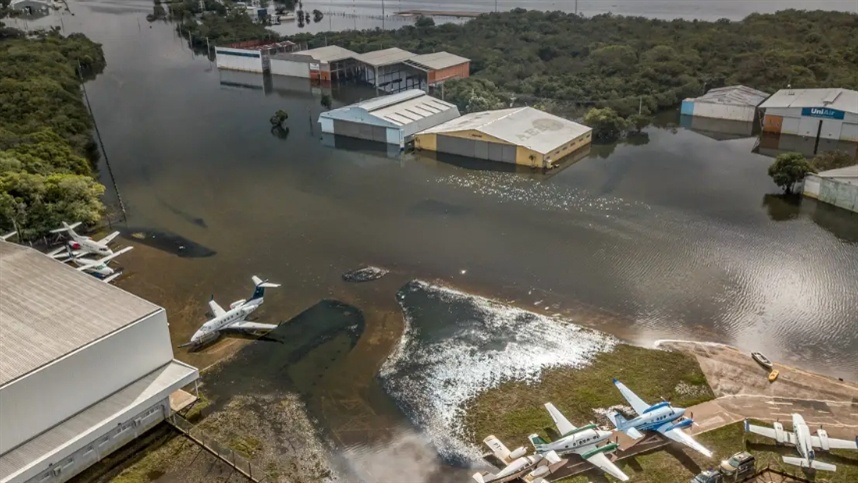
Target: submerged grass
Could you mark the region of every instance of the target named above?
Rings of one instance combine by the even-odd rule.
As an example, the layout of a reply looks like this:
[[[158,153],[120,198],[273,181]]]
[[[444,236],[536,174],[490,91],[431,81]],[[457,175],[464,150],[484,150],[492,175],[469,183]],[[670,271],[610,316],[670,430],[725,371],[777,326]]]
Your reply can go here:
[[[850,483],[858,481],[858,455],[845,451],[819,452],[818,460],[838,465],[836,473],[817,471],[812,478],[804,474],[801,469],[782,462],[781,456],[797,456],[795,448],[790,446],[776,446],[774,441],[754,434],[744,434],[743,423],[739,422],[696,436],[699,441],[714,452],[713,458],[709,459],[691,450],[679,447],[675,444],[622,460],[616,463],[633,481],[643,483],[686,482],[701,471],[714,468],[724,459],[739,451],[746,450],[755,456],[758,472],[766,467],[809,479],[817,483]],[[596,469],[574,477],[560,480],[564,483],[585,483],[593,481],[606,481]],[[763,426],[770,423],[757,422]]]
[[[479,445],[484,437],[492,433],[511,447],[526,443],[526,436],[552,424],[551,419],[544,407],[545,402],[553,402],[573,424],[580,425],[596,420],[594,409],[627,404],[612,383],[613,378],[619,378],[647,402],[655,403],[662,397],[678,406],[687,407],[714,398],[713,393],[695,358],[685,353],[650,349],[620,344],[611,352],[599,353],[589,366],[581,368],[561,367],[545,370],[539,382],[531,384],[515,381],[508,382],[484,392],[466,404],[464,419],[465,433],[472,443]]]

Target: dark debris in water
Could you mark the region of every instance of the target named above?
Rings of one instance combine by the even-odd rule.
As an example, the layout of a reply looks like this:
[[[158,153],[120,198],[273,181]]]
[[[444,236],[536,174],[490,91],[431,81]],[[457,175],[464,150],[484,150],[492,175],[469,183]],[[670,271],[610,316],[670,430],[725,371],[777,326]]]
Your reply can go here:
[[[368,266],[347,272],[342,275],[343,280],[350,282],[365,282],[377,280],[386,275],[389,271],[382,268],[371,266]]]

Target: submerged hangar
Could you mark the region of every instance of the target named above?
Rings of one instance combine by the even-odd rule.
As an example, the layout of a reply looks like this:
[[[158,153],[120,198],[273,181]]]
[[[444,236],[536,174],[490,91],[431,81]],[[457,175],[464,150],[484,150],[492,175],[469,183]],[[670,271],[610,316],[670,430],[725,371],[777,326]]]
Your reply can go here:
[[[63,264],[31,248],[0,241],[0,420],[0,482],[54,483],[66,481],[164,420],[181,407],[179,400],[192,403],[193,397],[179,390],[199,379],[198,369],[174,360],[166,313],[163,308]]]

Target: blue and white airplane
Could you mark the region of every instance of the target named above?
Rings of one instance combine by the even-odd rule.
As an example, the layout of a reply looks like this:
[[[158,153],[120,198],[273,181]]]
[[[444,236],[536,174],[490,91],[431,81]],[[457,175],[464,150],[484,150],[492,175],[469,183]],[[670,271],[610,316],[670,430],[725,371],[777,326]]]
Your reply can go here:
[[[691,418],[683,418],[685,414],[685,409],[671,406],[669,402],[665,401],[652,405],[647,404],[626,386],[616,379],[612,380],[621,393],[638,415],[638,416],[630,420],[625,419],[618,411],[609,412],[608,417],[617,429],[632,438],[639,439],[644,435],[640,431],[655,431],[674,441],[681,443],[711,458],[712,452],[698,443],[689,435],[681,430],[692,426],[693,422]]]
[[[263,304],[265,288],[275,288],[280,286],[279,284],[269,283],[254,275],[252,279],[254,283],[254,292],[248,300],[243,299],[233,302],[228,311],[224,310],[212,298],[209,302],[209,306],[214,317],[202,325],[193,335],[188,343],[180,345],[179,347],[190,347],[194,349],[198,348],[213,341],[219,337],[222,331],[228,330],[246,332],[266,331],[275,329],[278,325],[272,324],[265,324],[246,321],[246,317]]]

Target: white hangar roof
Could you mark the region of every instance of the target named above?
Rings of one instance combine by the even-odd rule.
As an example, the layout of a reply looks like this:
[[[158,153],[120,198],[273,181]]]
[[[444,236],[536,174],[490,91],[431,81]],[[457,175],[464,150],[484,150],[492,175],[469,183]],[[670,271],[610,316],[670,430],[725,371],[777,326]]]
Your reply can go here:
[[[759,106],[761,108],[808,108],[813,107],[828,108],[858,114],[858,91],[837,88],[833,89],[782,89],[777,92]]]
[[[452,104],[427,95],[424,91],[415,89],[405,91],[395,94],[376,98],[322,113],[319,118],[324,118],[392,127],[404,128],[435,116],[444,117],[440,122],[459,115],[458,108]]]
[[[540,153],[546,154],[592,130],[591,128],[530,107],[521,107],[500,110],[471,113],[426,130],[419,134],[439,134],[469,130],[475,130],[512,144],[519,145]]]
[[[158,306],[59,262],[33,249],[0,240],[0,387],[32,371],[130,324],[162,309]]]
[[[768,93],[740,85],[712,89],[702,96],[690,100],[698,102],[733,105],[752,106],[756,107],[768,97]]]

